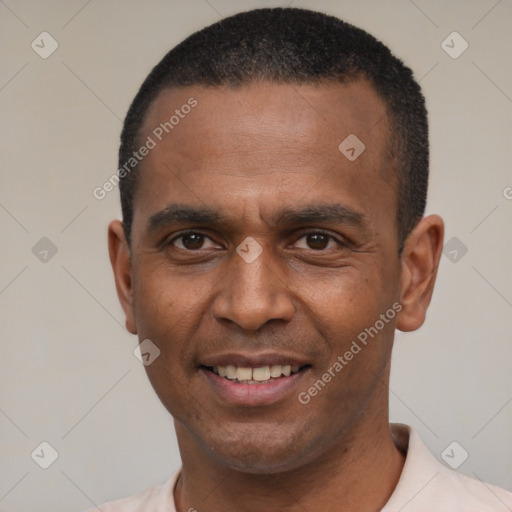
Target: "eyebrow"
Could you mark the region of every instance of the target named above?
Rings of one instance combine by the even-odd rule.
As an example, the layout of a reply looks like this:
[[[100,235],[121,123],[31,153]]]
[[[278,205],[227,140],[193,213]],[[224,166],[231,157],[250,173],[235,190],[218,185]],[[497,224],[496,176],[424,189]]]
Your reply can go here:
[[[292,225],[321,222],[354,226],[362,226],[366,217],[360,212],[338,203],[316,203],[307,205],[287,208],[278,211],[274,220],[275,225],[283,224]],[[186,223],[186,224],[215,226],[226,225],[230,224],[230,218],[211,207],[198,207],[176,203],[170,203],[162,210],[149,217],[147,224],[147,229],[151,233],[173,224]]]

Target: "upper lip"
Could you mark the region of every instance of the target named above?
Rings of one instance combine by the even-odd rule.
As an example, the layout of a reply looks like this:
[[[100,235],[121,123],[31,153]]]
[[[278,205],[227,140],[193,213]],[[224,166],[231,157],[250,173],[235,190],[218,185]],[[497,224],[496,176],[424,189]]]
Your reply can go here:
[[[230,352],[206,356],[200,360],[200,365],[210,367],[233,365],[240,367],[256,368],[265,366],[280,365],[303,366],[309,363],[307,360],[296,355],[290,354],[272,352],[258,353],[240,353]]]

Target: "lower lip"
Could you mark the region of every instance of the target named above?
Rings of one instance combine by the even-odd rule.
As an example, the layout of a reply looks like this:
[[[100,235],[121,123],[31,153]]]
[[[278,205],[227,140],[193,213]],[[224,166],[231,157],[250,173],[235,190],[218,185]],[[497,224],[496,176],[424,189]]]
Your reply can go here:
[[[302,370],[297,373],[287,377],[283,377],[267,383],[257,384],[248,384],[236,383],[218,375],[211,371],[201,368],[198,372],[203,374],[223,400],[234,405],[242,405],[249,406],[266,405],[274,403],[289,395],[309,369]]]

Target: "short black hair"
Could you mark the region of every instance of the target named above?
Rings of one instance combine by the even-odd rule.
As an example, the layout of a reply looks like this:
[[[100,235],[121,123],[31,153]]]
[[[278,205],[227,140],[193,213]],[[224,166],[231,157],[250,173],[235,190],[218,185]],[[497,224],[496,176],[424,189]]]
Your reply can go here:
[[[344,82],[360,78],[368,81],[384,102],[391,131],[390,137],[397,168],[397,225],[400,254],[407,236],[424,214],[428,184],[429,160],[428,125],[424,96],[410,69],[383,44],[370,34],[336,17],[315,11],[297,8],[262,8],[239,13],[223,19],[192,34],[166,54],[147,76],[130,107],[124,122],[119,153],[119,170],[126,164],[140,145],[141,128],[151,105],[162,91],[173,87],[197,85],[238,87],[258,80],[302,84],[326,81]],[[133,200],[139,174],[135,165],[132,171],[120,174],[120,190],[124,229],[130,245],[133,215]]]

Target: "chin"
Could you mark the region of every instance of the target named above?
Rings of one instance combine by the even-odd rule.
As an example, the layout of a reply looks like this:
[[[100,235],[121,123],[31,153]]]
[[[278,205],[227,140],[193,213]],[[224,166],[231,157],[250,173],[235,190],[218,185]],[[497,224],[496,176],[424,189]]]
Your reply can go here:
[[[216,451],[214,455],[218,463],[223,465],[233,470],[244,473],[265,475],[266,474],[276,474],[293,470],[302,465],[304,461],[303,457],[297,455],[297,452],[293,451],[287,453],[277,453],[270,451],[266,455],[259,449],[252,449],[253,447],[244,447],[247,449],[242,453],[236,453],[221,451]]]
[[[274,474],[293,470],[305,464],[308,460],[313,458],[315,451],[312,446],[316,444],[313,439],[307,439],[299,433],[294,433],[280,429],[277,426],[258,431],[237,428],[235,432],[224,432],[207,440],[203,439],[202,443],[208,454],[214,458],[217,463],[240,472],[254,474]]]

